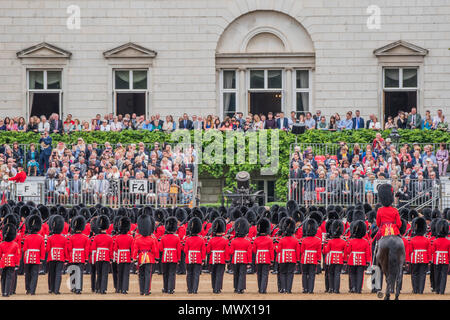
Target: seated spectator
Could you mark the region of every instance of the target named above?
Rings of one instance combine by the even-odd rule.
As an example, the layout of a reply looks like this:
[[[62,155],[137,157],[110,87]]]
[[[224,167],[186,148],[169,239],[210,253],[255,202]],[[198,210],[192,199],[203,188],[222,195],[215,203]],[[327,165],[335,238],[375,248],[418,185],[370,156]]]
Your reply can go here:
[[[328,126],[328,130],[331,131],[337,131],[338,129],[338,127],[335,116],[331,116],[330,119],[330,121]]]
[[[328,125],[327,125],[325,116],[321,116],[320,118],[320,122],[317,125],[317,129],[322,130],[328,130]]]
[[[373,115],[373,117],[369,122],[369,124],[368,129],[375,130],[381,130],[381,125],[380,123],[375,115]]]
[[[387,130],[392,129],[397,127],[395,123],[394,122],[394,118],[393,120],[392,116],[388,116],[388,119],[386,123],[385,124],[384,129]]]
[[[273,117],[273,113],[271,112],[269,112],[267,118],[265,122],[265,129],[275,129],[277,128],[277,124],[274,118]]]

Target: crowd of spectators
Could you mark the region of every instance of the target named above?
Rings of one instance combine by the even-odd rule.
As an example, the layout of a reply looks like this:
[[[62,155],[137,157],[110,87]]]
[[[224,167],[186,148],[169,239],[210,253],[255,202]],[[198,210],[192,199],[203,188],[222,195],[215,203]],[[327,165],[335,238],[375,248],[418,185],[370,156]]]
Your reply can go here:
[[[447,170],[449,162],[449,152],[445,143],[440,144],[438,150],[433,150],[433,145],[404,144],[397,147],[392,143],[390,138],[383,139],[378,132],[373,142],[362,147],[357,143],[350,146],[345,142],[340,142],[336,154],[324,153],[314,151],[313,147],[308,147],[303,151],[297,145],[291,155],[290,166],[290,187],[291,197],[307,204],[324,200],[324,195],[332,202],[356,203],[365,202],[372,204],[376,203],[377,190],[376,185],[388,181],[392,183],[396,197],[396,204],[403,203],[423,194],[422,201],[432,198],[431,188],[439,184],[440,178],[447,176]]]

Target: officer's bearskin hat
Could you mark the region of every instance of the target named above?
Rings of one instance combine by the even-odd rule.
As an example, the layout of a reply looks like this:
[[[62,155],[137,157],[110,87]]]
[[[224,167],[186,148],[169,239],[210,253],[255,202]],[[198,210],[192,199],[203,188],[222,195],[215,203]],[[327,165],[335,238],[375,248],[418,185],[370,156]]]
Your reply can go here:
[[[355,220],[357,221],[353,221],[350,226],[351,236],[353,238],[361,239],[362,238],[366,235],[367,231],[367,228],[365,223],[361,220]]]
[[[208,220],[211,224],[216,218],[220,217],[220,213],[215,209],[213,209],[209,212]],[[255,216],[256,218],[256,215]]]
[[[422,210],[422,214],[424,218],[426,221],[430,221],[432,220],[432,216],[431,215],[432,211],[431,208],[427,207]]]
[[[271,231],[271,225],[270,221],[266,218],[261,218],[258,222],[257,227],[257,231],[258,235],[262,235],[262,234],[266,235],[270,235]]]
[[[318,226],[317,220],[310,218],[303,223],[303,234],[305,237],[309,237],[314,236],[317,234]]]
[[[101,230],[107,230],[110,226],[110,220],[108,215],[107,215],[101,214],[103,215],[100,215],[97,221],[98,228]]]
[[[244,237],[248,234],[249,230],[249,224],[247,220],[243,217],[240,217],[235,221],[234,226],[236,237]]]
[[[71,231],[74,232],[82,232],[85,228],[86,224],[86,220],[83,216],[79,215],[76,216],[71,219]]]
[[[177,208],[175,211],[175,216],[180,223],[182,223],[186,222],[187,218],[187,214],[185,210],[182,208]]]
[[[291,213],[291,217],[293,218],[295,222],[303,222],[304,218],[304,217],[303,213],[299,210],[296,210]]]
[[[198,235],[202,230],[202,222],[199,217],[194,217],[189,220],[188,225],[187,231],[188,231],[190,235]]]
[[[440,219],[437,223],[436,226],[436,236],[440,238],[447,237],[449,233],[449,225],[448,221],[444,219]]]
[[[340,218],[337,212],[333,210],[332,210],[328,212],[327,217],[328,215],[328,220],[336,220]]]
[[[17,233],[16,227],[12,224],[5,224],[2,230],[3,240],[6,242],[11,242],[15,240]]]
[[[289,200],[286,204],[286,208],[289,214],[291,214],[293,211],[298,210],[298,203],[294,200]]]
[[[11,206],[7,203],[6,203],[0,206],[0,215],[1,217],[5,217],[7,215],[12,212],[12,210]]]
[[[394,197],[392,185],[390,184],[382,184],[378,186],[378,195],[380,203],[385,207],[390,207],[394,201]]]
[[[173,233],[177,231],[177,227],[178,221],[175,217],[168,217],[165,222],[165,231],[168,233]]]
[[[123,235],[128,233],[130,231],[131,227],[131,221],[129,217],[127,216],[121,216],[119,222],[118,232]]]
[[[431,215],[432,219],[441,218],[442,218],[442,217],[441,213],[439,209],[435,208],[434,210],[433,208]]]
[[[65,222],[63,217],[59,215],[52,215],[49,219],[49,229],[50,233],[55,234],[61,234],[64,228],[64,222]]]
[[[239,218],[242,217],[242,212],[237,208],[232,208],[230,212],[230,219],[231,221],[235,221]]]
[[[226,230],[226,224],[223,218],[221,217],[217,217],[212,223],[211,228],[211,232],[213,235],[220,234],[224,233]]]
[[[32,210],[30,206],[25,205],[21,207],[20,206],[19,214],[20,212],[20,217],[23,218],[27,218],[30,214]]]
[[[310,213],[309,218],[310,219],[314,219],[317,223],[318,226],[320,226],[323,220],[323,218],[322,214],[318,211],[314,211]]]
[[[296,224],[294,220],[292,218],[288,217],[285,217],[282,226],[282,231],[285,235],[286,236],[292,236],[294,233],[296,228]]]
[[[147,214],[143,214],[138,217],[137,222],[138,233],[145,237],[150,236],[154,231],[154,220],[152,216]]]
[[[405,234],[407,226],[407,222],[403,217],[401,220],[401,224],[402,223],[400,228],[399,231],[400,235],[404,236],[403,235]]]
[[[26,226],[28,233],[36,233],[40,231],[42,226],[42,221],[40,216],[38,215],[29,215],[26,219]]]
[[[376,220],[377,212],[374,210],[370,210],[372,211],[369,211],[367,215],[367,219],[370,224],[373,224]]]
[[[249,210],[245,215],[245,217],[251,226],[256,225],[257,221],[257,217],[256,213],[253,210]]]
[[[331,227],[330,234],[331,237],[334,238],[339,238],[344,232],[344,225],[342,221],[340,220],[333,220]]]
[[[363,204],[364,213],[367,214],[369,211],[373,210],[372,206],[370,204],[366,203]]]
[[[352,217],[352,222],[355,221],[359,220],[364,221],[365,219],[365,215],[363,211],[356,210],[358,211],[354,211]]]
[[[16,214],[12,213],[10,213],[6,215],[3,220],[2,223],[6,225],[7,224],[12,224],[16,226],[16,229],[19,225],[19,218]]]
[[[427,229],[427,226],[426,221],[424,217],[417,217],[412,221],[412,225],[411,227],[413,236],[422,236],[426,233]]]

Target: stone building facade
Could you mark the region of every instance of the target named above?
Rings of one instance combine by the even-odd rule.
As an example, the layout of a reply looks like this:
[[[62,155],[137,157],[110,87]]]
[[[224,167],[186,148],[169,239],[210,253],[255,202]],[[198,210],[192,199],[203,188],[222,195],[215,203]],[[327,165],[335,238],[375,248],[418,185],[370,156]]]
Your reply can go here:
[[[2,0],[0,14],[0,116],[21,116],[57,112],[63,117],[70,113],[76,118],[89,120],[98,113],[127,113],[172,115],[177,119],[185,112],[199,115],[218,114],[222,117],[237,111],[257,113],[272,111],[297,112],[320,109],[327,117],[337,112],[344,118],[345,111],[359,109],[364,117],[374,113],[383,123],[386,115],[417,106],[420,113],[441,109],[450,116],[450,1],[446,0],[101,0]]]

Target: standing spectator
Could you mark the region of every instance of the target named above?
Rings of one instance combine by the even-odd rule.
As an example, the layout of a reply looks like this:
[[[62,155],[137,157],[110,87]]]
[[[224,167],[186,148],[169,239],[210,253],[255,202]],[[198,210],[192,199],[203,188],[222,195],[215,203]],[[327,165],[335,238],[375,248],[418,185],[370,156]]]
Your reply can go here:
[[[49,166],[49,159],[52,152],[52,139],[49,135],[48,131],[44,131],[44,132],[41,136],[39,142],[41,146],[41,151],[39,157],[39,166],[41,174],[42,176],[45,173]]]
[[[328,126],[328,130],[331,131],[336,131],[338,130],[338,126],[336,121],[336,117],[335,116],[331,116],[330,119],[329,125]]]
[[[265,122],[265,126],[264,129],[277,129],[277,123],[276,121],[273,117],[273,113],[269,111],[268,116]]]
[[[160,205],[164,207],[166,206],[170,188],[170,183],[166,175],[164,174],[162,174],[159,181],[157,185],[159,196]]]
[[[360,111],[356,109],[355,116],[352,120],[353,124],[352,125],[352,129],[356,129],[356,130],[360,129],[364,129],[364,123],[365,123],[363,118],[361,117],[360,116]]]
[[[443,177],[446,176],[447,172],[447,168],[449,163],[449,152],[446,148],[445,143],[441,143],[439,149],[436,153],[436,159],[438,164],[439,176]]]
[[[417,113],[417,110],[414,106],[411,110],[411,112],[408,117],[407,120],[408,126],[411,130],[412,129],[420,128],[421,120],[422,120],[420,114]]]

